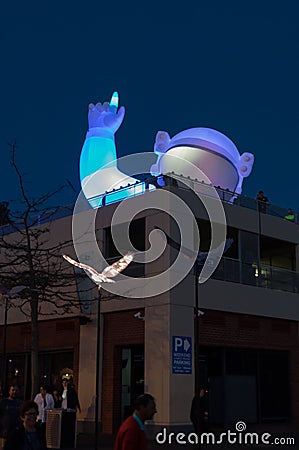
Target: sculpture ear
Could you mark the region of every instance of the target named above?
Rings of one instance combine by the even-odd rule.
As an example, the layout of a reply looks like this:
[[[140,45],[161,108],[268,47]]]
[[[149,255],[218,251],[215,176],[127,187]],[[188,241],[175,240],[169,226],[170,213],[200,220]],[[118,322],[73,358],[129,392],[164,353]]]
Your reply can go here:
[[[170,137],[168,133],[164,131],[158,131],[156,135],[155,143],[154,148],[154,152],[157,153],[165,153],[165,152],[167,149],[170,141]]]
[[[239,175],[243,177],[243,178],[249,176],[252,170],[252,168],[254,161],[254,155],[250,153],[246,152],[240,156],[238,167]]]

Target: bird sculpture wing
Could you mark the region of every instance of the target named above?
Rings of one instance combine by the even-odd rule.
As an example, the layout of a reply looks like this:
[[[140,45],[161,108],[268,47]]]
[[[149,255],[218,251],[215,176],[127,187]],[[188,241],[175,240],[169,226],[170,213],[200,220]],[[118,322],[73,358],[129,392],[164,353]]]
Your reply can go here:
[[[134,257],[133,253],[131,251],[125,255],[119,260],[104,269],[102,273],[98,273],[95,269],[90,266],[76,261],[66,255],[63,255],[64,259],[65,259],[70,263],[75,266],[85,270],[89,273],[92,279],[98,284],[102,282],[115,282],[109,279],[116,276],[126,268],[130,264]]]
[[[78,262],[74,260],[68,256],[67,255],[63,255],[63,258],[67,260],[70,263],[75,266],[85,270],[90,273],[91,276],[94,276],[99,277],[100,275],[95,269],[88,265],[81,263]]]
[[[112,278],[116,276],[126,268],[132,261],[135,255],[131,252],[129,252],[120,259],[111,265],[107,267],[103,270],[102,275],[103,275],[108,278]]]

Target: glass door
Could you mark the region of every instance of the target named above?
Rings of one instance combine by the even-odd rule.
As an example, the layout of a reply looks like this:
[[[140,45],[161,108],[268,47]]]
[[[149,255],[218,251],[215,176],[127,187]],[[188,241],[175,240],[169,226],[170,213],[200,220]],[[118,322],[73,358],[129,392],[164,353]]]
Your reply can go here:
[[[137,346],[123,347],[121,352],[122,358],[122,370],[121,411],[122,421],[132,413],[135,399],[140,395],[144,393],[144,345],[139,345]]]

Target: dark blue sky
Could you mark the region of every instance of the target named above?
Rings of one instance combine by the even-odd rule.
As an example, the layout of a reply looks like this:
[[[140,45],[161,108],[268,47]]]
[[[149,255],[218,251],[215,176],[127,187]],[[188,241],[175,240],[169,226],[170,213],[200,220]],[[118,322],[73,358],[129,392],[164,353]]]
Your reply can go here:
[[[169,0],[148,2],[56,1],[6,2],[2,6],[0,22],[1,64],[1,122],[0,132],[1,160],[0,201],[17,199],[16,179],[9,165],[9,150],[6,143],[16,138],[18,145],[17,158],[28,181],[28,189],[33,196],[53,190],[68,178],[79,192],[78,161],[87,126],[87,105],[92,102],[109,100],[113,90],[119,90],[120,104],[126,106],[125,120],[117,134],[117,148],[119,156],[135,152],[152,151],[156,132],[164,129],[172,135],[187,128],[201,125],[214,128],[228,135],[236,144],[240,152],[251,151],[256,157],[252,175],[243,183],[243,193],[254,197],[259,189],[263,189],[272,203],[299,210],[298,186],[299,144],[298,128],[299,78],[299,4],[297,0],[290,0],[282,5],[281,1],[269,0],[258,1],[222,0],[175,2]],[[76,194],[70,191],[60,195],[60,203],[69,203],[75,199]]]

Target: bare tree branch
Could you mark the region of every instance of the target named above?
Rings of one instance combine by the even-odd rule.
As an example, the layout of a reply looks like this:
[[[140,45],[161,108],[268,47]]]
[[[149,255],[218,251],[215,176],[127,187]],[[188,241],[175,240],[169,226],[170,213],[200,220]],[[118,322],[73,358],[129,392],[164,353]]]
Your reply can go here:
[[[17,285],[28,286],[29,289],[20,294],[20,298],[16,304],[19,310],[26,318],[30,318],[31,330],[31,371],[32,377],[31,394],[38,391],[39,384],[38,355],[38,319],[42,316],[47,317],[54,314],[61,316],[80,310],[80,304],[74,271],[62,258],[62,254],[72,246],[72,239],[56,242],[51,235],[51,226],[55,227],[55,215],[59,213],[61,208],[57,206],[50,209],[46,208],[47,201],[61,191],[62,187],[36,198],[31,198],[25,189],[24,177],[16,161],[16,151],[18,145],[14,142],[9,145],[11,149],[11,164],[16,173],[21,194],[23,208],[20,212],[13,211],[8,225],[0,226],[0,283],[9,289]],[[81,292],[82,295],[96,301],[97,296],[96,291],[93,299],[94,290],[91,282],[91,288]],[[14,300],[10,300],[13,305]]]

